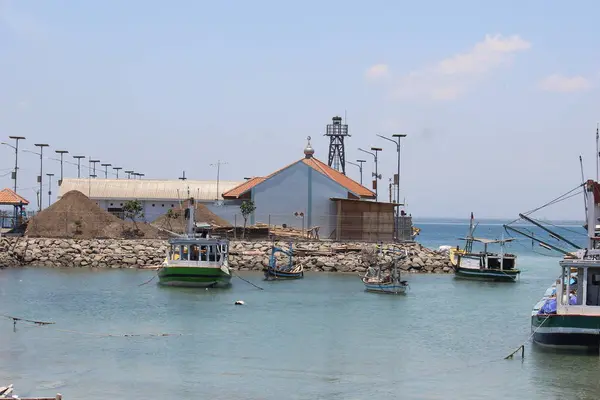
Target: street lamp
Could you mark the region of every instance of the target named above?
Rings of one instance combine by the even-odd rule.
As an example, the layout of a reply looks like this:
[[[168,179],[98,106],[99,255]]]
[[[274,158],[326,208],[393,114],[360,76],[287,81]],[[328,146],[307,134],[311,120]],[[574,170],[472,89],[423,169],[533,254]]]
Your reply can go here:
[[[127,173],[127,179],[130,179],[131,175],[135,172],[132,170],[127,170],[123,172]]]
[[[376,179],[373,181],[373,185],[376,192],[376,201],[378,201],[378,189],[377,180],[382,178],[380,174],[378,174],[378,152],[383,150],[382,149],[382,148],[371,147],[371,150],[375,152],[376,153],[374,153],[358,148],[358,150],[371,155],[374,157],[375,167],[375,172],[371,175]]]
[[[394,184],[396,185],[396,219],[398,219],[400,214],[400,201],[399,203],[400,195],[400,177],[401,155],[401,138],[407,137],[407,134],[393,134],[392,137],[397,138],[397,142],[394,140],[384,136],[377,134],[379,137],[392,142],[396,145],[397,151],[397,174],[394,180]],[[399,239],[399,229],[398,222],[396,222],[396,238]]]
[[[85,156],[81,155],[76,155],[78,156],[73,156],[73,158],[77,159],[78,173],[78,178],[81,178],[80,173],[80,165],[81,159],[85,158]]]
[[[93,173],[89,176],[96,178],[96,163],[98,163],[101,161],[99,160],[92,160],[90,157],[89,163],[93,164],[92,169],[93,167]]]
[[[58,186],[61,186],[63,179],[63,155],[69,152],[65,150],[55,150],[56,153],[60,154],[60,179],[58,183]]]
[[[348,161],[347,162],[352,165],[356,166],[359,168],[360,176],[360,184],[363,185],[363,163],[367,161],[365,160],[355,160],[358,162],[356,163]]]
[[[13,174],[12,179],[14,179],[14,192],[17,193],[17,185],[18,163],[18,146],[19,140],[24,140],[25,138],[26,137],[18,136],[9,136],[9,138],[15,140],[15,147],[10,144],[3,142],[1,143],[12,148],[15,150],[15,168]],[[17,216],[17,207],[15,207],[14,210],[14,221],[13,226],[16,226],[18,214]]]
[[[210,166],[216,166],[217,168],[217,185],[216,200],[218,201],[220,198],[219,190],[220,172],[220,167],[221,165],[225,165],[229,164],[226,162],[222,162],[219,160],[218,159],[217,163],[210,164]]]
[[[37,143],[39,144],[34,144],[35,146],[40,148],[40,154],[39,152],[40,158],[40,174],[38,178],[40,188],[39,189],[40,194],[39,211],[41,211],[42,207],[42,203],[41,198],[42,190],[43,164],[43,148],[45,147],[49,147],[49,145],[47,144]]]
[[[47,173],[49,185],[48,196],[49,204],[48,204],[50,207],[51,203],[51,196],[52,192],[51,187],[52,189],[51,182],[52,176],[54,176],[54,174],[52,173]]]
[[[137,174],[140,180],[141,180],[144,175],[145,177],[145,174],[143,173],[139,173]]]
[[[116,172],[116,179],[119,179],[119,170],[123,169],[121,168],[123,167],[113,167],[113,170],[117,171]]]
[[[102,163],[101,166],[105,167],[105,179],[107,179],[108,171],[108,166],[112,166],[112,164],[108,163]]]
[[[19,140],[24,140],[25,138],[26,137],[18,136],[9,136],[9,138],[15,140],[15,146],[5,142],[1,142],[3,144],[14,149],[15,151],[15,168],[13,174],[12,179],[14,179],[14,188],[15,194],[17,191],[17,184],[18,162],[18,146]]]

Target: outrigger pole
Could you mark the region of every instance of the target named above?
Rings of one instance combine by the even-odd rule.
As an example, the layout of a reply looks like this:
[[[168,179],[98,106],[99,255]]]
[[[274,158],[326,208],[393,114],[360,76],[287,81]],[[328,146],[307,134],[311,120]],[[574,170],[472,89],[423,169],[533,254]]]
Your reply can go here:
[[[522,214],[519,214],[520,217],[525,220],[537,226],[550,234],[554,237],[565,242],[570,245],[576,248],[577,249],[581,249],[581,246],[578,245],[568,240],[562,236],[556,233],[545,227],[536,221]]]
[[[549,248],[559,252],[566,255],[570,255],[571,253],[567,251],[552,245],[539,239],[538,239],[531,235],[525,233],[510,226],[504,224],[504,228],[515,232],[526,237],[536,241]]]

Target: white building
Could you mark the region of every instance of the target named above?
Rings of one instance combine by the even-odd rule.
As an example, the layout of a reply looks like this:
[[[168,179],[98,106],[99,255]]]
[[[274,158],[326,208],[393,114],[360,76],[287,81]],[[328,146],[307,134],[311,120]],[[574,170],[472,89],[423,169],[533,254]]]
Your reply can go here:
[[[333,168],[313,157],[314,151],[309,142],[304,151],[304,157],[297,161],[265,177],[255,177],[232,189],[223,193],[223,198],[229,201],[251,199],[257,208],[254,213],[249,219],[249,223],[269,223],[273,225],[283,225],[308,229],[318,226],[320,238],[333,238],[336,227],[338,199],[375,199],[375,193]],[[241,224],[238,217],[237,225]]]
[[[59,188],[58,200],[66,193],[72,190],[80,191],[98,204],[103,209],[116,214],[122,213],[123,204],[130,200],[139,200],[142,204],[146,222],[151,222],[167,212],[169,208],[176,208],[190,196],[195,198],[197,202],[205,205],[217,215],[229,221],[233,221],[235,213],[239,213],[238,202],[229,202],[230,204],[217,204],[217,199],[222,203],[221,194],[239,185],[243,182],[235,181],[209,181],[185,180],[117,179],[84,178],[80,179],[65,178]]]

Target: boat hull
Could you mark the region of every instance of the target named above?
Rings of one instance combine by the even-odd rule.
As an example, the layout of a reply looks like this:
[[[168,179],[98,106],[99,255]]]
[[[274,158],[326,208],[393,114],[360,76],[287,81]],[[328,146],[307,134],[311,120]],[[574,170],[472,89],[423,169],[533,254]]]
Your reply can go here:
[[[297,272],[289,272],[268,268],[264,270],[266,280],[267,279],[299,279],[303,278],[304,274],[303,271]]]
[[[537,344],[546,347],[574,350],[598,350],[600,347],[600,316],[572,315],[561,315],[555,314],[547,315],[542,314],[531,316],[531,325],[533,341]]]
[[[366,291],[371,292],[390,294],[405,294],[409,285],[392,284],[374,283],[368,283],[363,281]]]
[[[159,278],[159,284],[166,286],[191,287],[228,287],[231,283],[231,275],[227,267],[188,267],[168,266],[160,269],[158,274]]]
[[[488,269],[465,268],[458,266],[454,266],[455,273],[455,277],[463,279],[492,281],[497,282],[515,282],[518,278],[520,274],[519,270],[512,269],[510,270]]]

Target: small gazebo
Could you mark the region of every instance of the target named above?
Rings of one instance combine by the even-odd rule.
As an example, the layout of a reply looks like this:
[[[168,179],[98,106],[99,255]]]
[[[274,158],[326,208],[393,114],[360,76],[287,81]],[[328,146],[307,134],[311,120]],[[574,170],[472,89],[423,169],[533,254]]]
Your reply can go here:
[[[9,188],[6,188],[0,191],[0,206],[13,206],[15,210],[16,220],[13,225],[13,227],[20,226],[22,223],[23,207],[29,205],[29,201],[24,198]]]

